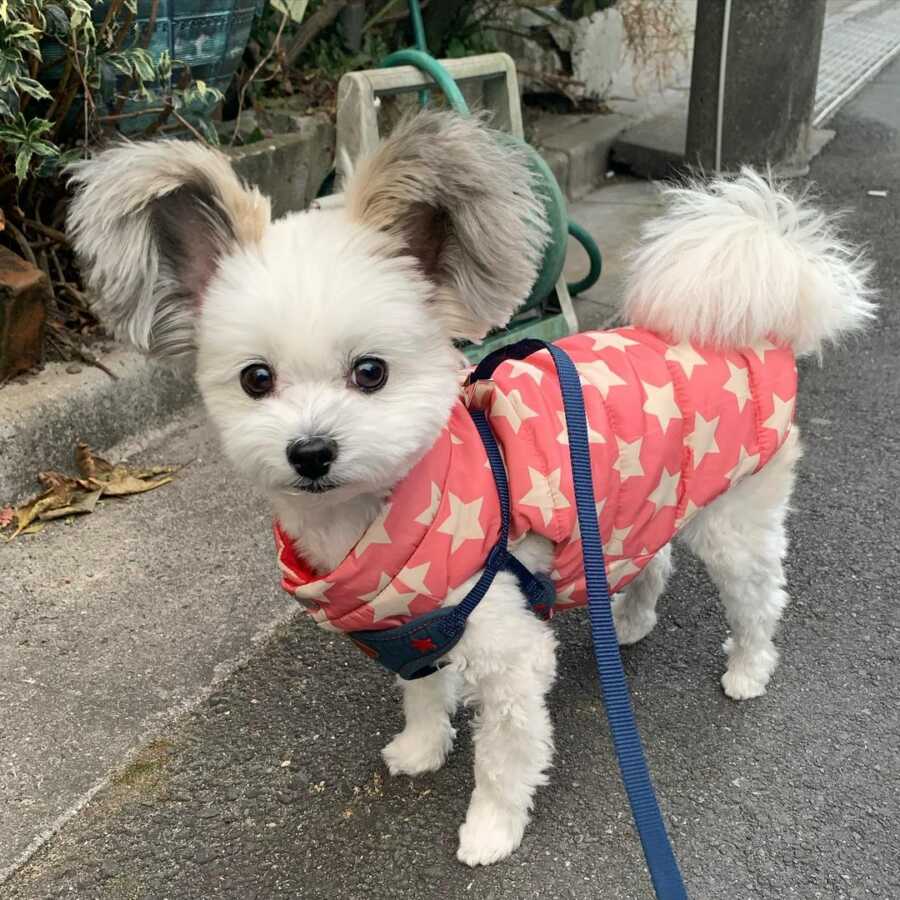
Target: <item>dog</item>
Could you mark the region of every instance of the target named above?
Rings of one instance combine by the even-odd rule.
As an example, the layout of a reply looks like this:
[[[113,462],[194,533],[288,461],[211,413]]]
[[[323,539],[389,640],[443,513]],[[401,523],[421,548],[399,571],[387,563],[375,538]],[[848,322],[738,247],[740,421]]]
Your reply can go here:
[[[194,143],[163,141],[117,145],[73,167],[69,230],[101,319],[119,336],[159,358],[191,361],[205,404],[232,465],[272,499],[286,584],[325,628],[349,630],[328,608],[337,601],[330,574],[354,561],[357,580],[341,593],[366,611],[351,627],[383,628],[409,619],[426,599],[446,608],[465,596],[479,573],[433,578],[429,567],[407,566],[401,577],[368,562],[419,528],[439,532],[449,499],[417,476],[441,448],[463,445],[483,471],[484,451],[462,435],[459,341],[476,341],[508,321],[536,279],[547,235],[541,200],[522,151],[496,139],[482,121],[427,110],[404,122],[348,176],[342,208],[313,208],[272,221],[268,199],[241,183],[222,154]],[[723,689],[732,699],[762,695],[778,661],[773,636],[785,605],[786,516],[801,444],[792,420],[794,360],[863,327],[875,312],[868,264],[839,234],[835,221],[749,169],[734,178],[670,187],[667,211],[644,227],[642,242],[632,256],[623,313],[628,328],[567,339],[576,364],[598,359],[626,388],[583,376],[583,392],[601,397],[588,411],[590,427],[619,390],[621,416],[642,415],[661,449],[701,470],[732,438],[683,393],[699,365],[722,370],[709,388],[748,420],[767,447],[762,457],[735,437],[729,445],[739,460],[730,477],[692,506],[674,485],[670,501],[651,503],[669,517],[664,530],[625,552],[613,500],[597,510],[616,589],[612,612],[621,644],[640,641],[656,623],[656,604],[672,571],[670,544],[675,535],[705,563],[720,594],[730,632]],[[435,675],[401,683],[406,726],[382,751],[391,775],[418,775],[441,767],[456,737],[451,718],[460,702],[474,706],[475,788],[459,834],[458,859],[471,866],[503,860],[521,843],[537,787],[546,783],[554,739],[545,699],[556,675],[556,641],[548,624],[530,612],[515,577],[500,573]],[[513,552],[530,571],[553,576],[562,600],[577,600],[577,574],[561,589],[558,557],[577,537],[566,489],[547,467],[538,475],[552,496],[549,527],[540,501],[513,521]],[[466,389],[466,403],[486,408],[508,456],[523,435],[514,425],[554,393],[542,354],[498,371],[493,386]],[[607,461],[601,473],[625,492],[655,461],[616,431],[595,442]],[[471,501],[456,495],[455,524],[443,534],[451,555],[490,547],[490,530]],[[662,401],[620,368],[636,344],[660,373]],[[420,483],[421,524],[411,503],[406,530],[384,528],[394,493]],[[557,442],[562,420],[542,421],[545,444]],[[510,463],[513,499],[534,485],[519,483]],[[464,469],[461,455],[452,467],[474,481],[485,473]],[[770,371],[774,379],[757,404],[760,380]],[[630,566],[613,573],[616,555]]]

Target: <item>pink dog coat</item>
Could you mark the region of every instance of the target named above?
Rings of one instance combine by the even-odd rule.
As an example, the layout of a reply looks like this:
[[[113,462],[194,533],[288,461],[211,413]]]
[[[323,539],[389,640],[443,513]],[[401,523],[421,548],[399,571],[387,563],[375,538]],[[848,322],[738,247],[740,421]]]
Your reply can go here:
[[[276,522],[275,531],[283,587],[300,601],[320,626],[340,632],[390,629],[440,607],[449,593],[479,573],[498,537],[501,518],[496,488],[485,450],[466,406],[484,409],[505,460],[511,501],[510,548],[530,531],[542,535],[554,544],[552,579],[559,609],[585,605],[586,594],[563,403],[554,365],[547,350],[523,360],[507,360],[498,366],[491,379],[466,387],[438,441],[392,493],[379,516],[340,565],[328,575],[316,576],[298,555],[289,537]],[[611,591],[620,591],[698,510],[710,503],[739,480],[763,467],[786,439],[792,423],[797,381],[793,353],[767,342],[742,351],[714,352],[688,343],[673,344],[639,328],[577,334],[556,343],[573,360],[581,378],[587,420],[595,498]]]

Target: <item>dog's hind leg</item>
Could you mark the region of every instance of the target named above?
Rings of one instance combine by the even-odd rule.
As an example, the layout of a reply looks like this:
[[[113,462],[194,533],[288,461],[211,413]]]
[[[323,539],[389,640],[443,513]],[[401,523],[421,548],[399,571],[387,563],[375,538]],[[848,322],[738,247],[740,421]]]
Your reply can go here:
[[[801,453],[797,434],[795,429],[782,447],[763,470],[746,478],[699,513],[684,527],[680,535],[704,563],[720,594],[731,634],[724,647],[728,657],[727,670],[721,679],[725,694],[734,699],[746,699],[762,695],[777,663],[778,656],[772,638],[788,599],[782,562],[787,549],[785,519],[794,479],[794,466]]]
[[[633,644],[647,636],[657,623],[656,605],[674,568],[671,558],[671,545],[667,545],[658,551],[656,555],[628,585],[623,592],[616,595],[612,604],[612,611],[619,643],[623,645]]]
[[[410,681],[397,679],[403,691],[405,727],[382,751],[384,761],[392,775],[403,774],[413,776],[437,770],[443,765],[452,747],[456,732],[450,722],[459,702],[460,684],[458,673],[446,667],[426,677]]]

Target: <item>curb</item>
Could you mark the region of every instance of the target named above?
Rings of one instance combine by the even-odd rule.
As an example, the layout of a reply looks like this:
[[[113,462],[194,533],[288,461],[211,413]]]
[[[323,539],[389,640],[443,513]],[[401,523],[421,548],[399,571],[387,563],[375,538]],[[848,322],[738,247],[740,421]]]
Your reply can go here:
[[[602,181],[608,168],[613,146],[621,134],[636,122],[633,117],[620,113],[613,112],[605,114],[560,116],[556,115],[543,116],[532,124],[530,138],[553,172],[569,201],[578,200],[596,188]]]
[[[119,377],[115,381],[99,369],[85,366],[73,374],[67,371],[73,364],[49,363],[39,375],[22,382],[7,384],[0,393],[0,504],[17,502],[38,489],[37,472],[49,470],[72,471],[74,443],[82,439],[101,452],[140,432],[163,425],[178,411],[199,398],[188,374],[165,369],[133,351],[115,350],[100,357],[103,363]]]

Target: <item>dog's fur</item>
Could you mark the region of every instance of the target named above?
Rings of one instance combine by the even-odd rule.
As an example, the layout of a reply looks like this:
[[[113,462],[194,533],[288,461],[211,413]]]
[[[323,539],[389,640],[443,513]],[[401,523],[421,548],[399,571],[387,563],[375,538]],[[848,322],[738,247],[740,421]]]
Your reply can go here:
[[[70,233],[83,261],[99,312],[119,335],[161,357],[193,357],[202,395],[233,465],[270,495],[276,513],[304,558],[321,573],[333,570],[377,515],[386,495],[435,441],[457,397],[460,359],[453,340],[478,338],[509,319],[535,279],[547,231],[523,155],[492,137],[479,121],[425,112],[404,123],[348,180],[343,208],[296,213],[271,223],[268,201],[239,182],[221,155],[196,145],[174,142],[120,145],[74,167]],[[670,189],[668,213],[645,227],[643,244],[634,255],[624,310],[627,321],[675,338],[726,349],[770,338],[805,355],[863,325],[873,314],[865,262],[839,238],[832,221],[755,173],[745,170],[738,178]],[[432,677],[403,684],[406,727],[382,752],[392,774],[414,775],[440,768],[453,743],[452,715],[459,702],[475,706],[475,789],[459,838],[458,859],[473,866],[507,857],[521,841],[537,786],[545,783],[554,748],[545,697],[554,679],[556,642],[550,627],[528,612],[514,579],[502,573],[471,618],[446,667]],[[772,636],[786,602],[782,564],[787,542],[784,523],[800,450],[796,429],[774,459],[695,516],[678,535],[705,563],[720,592],[730,632],[723,690],[737,700],[762,695],[777,661]],[[613,603],[621,643],[640,641],[656,624],[655,606],[673,566],[666,547]],[[285,453],[290,442],[313,435],[329,435],[339,447],[327,494],[302,492]],[[389,362],[390,382],[378,393],[362,394],[347,383],[353,359],[374,354]],[[238,382],[242,368],[266,361],[276,372],[276,392],[260,401],[248,398]],[[549,571],[552,548],[532,535],[515,549],[532,571]],[[447,602],[456,602],[471,586],[465,583]]]

